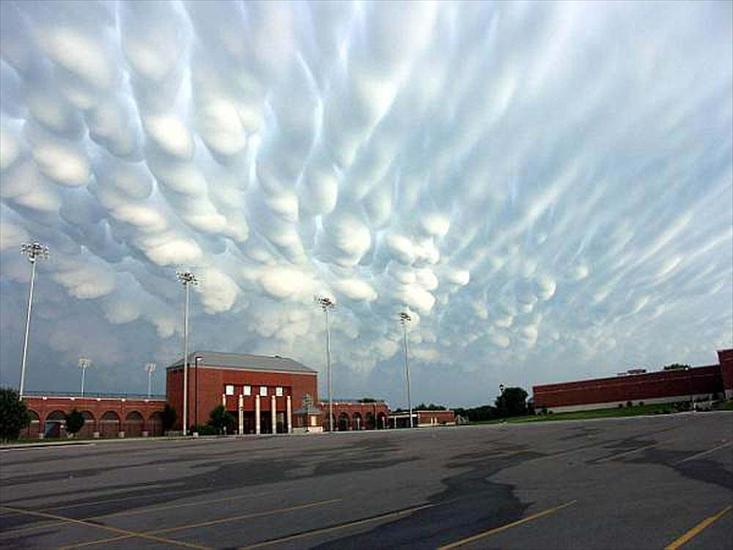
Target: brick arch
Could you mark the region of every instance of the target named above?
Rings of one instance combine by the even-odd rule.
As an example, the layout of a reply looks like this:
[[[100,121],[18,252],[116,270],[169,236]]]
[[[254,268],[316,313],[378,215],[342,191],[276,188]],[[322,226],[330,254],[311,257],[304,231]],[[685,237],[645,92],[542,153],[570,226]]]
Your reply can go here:
[[[39,435],[41,432],[41,426],[40,417],[39,413],[32,409],[28,409],[28,413],[30,418],[29,424],[21,432],[21,437],[32,439],[38,439]]]
[[[369,411],[365,413],[364,428],[368,430],[373,430],[376,426],[376,422],[374,413],[370,411]]]
[[[81,413],[85,420],[84,424],[77,436],[81,438],[91,438],[97,429],[96,423],[96,419],[92,411],[88,410],[82,410]]]
[[[360,430],[364,429],[364,421],[362,415],[358,412],[354,412],[352,415],[352,429],[355,430]]]
[[[117,437],[121,429],[121,420],[119,415],[114,410],[108,410],[101,415],[99,422],[99,430],[101,437]]]
[[[125,418],[124,428],[125,436],[128,437],[141,437],[144,426],[144,418],[140,411],[135,410],[128,412]]]
[[[57,409],[47,414],[44,421],[44,426],[43,428],[45,437],[60,437],[66,433],[65,426],[65,412]]]
[[[338,422],[335,426],[336,431],[345,431],[349,430],[350,423],[350,419],[348,413],[343,412],[338,415]]]
[[[146,425],[147,430],[151,436],[159,436],[163,435],[163,422],[162,413],[159,411],[155,411],[148,417]]]
[[[383,412],[379,412],[377,415],[377,428],[379,429],[383,429],[387,428],[387,415]]]

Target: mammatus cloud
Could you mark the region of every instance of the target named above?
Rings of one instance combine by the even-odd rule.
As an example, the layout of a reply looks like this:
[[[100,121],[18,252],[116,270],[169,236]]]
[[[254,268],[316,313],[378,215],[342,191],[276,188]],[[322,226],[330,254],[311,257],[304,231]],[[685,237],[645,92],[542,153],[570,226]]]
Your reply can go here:
[[[182,291],[175,279],[175,269],[191,269],[201,279],[192,299],[192,347],[293,356],[318,369],[323,369],[323,314],[313,303],[314,294],[333,296],[339,305],[332,315],[336,393],[347,396],[378,395],[403,403],[399,310],[412,314],[409,336],[416,399],[457,404],[487,402],[499,382],[521,385],[614,372],[627,367],[714,360],[714,349],[733,346],[733,96],[731,8],[728,3],[233,2],[54,2],[0,3],[0,261],[2,383],[17,383],[29,267],[17,250],[29,238],[49,244],[52,258],[40,264],[28,378],[30,389],[75,388],[77,356],[94,358],[89,384],[111,391],[143,389],[145,362],[171,363],[180,352]]]

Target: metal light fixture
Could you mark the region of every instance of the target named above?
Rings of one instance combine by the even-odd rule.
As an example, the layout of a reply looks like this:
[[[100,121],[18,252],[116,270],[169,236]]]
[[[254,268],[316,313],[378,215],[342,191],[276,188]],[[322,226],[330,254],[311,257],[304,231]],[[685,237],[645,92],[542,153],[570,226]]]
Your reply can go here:
[[[400,322],[403,328],[403,342],[404,360],[406,379],[407,396],[409,416],[409,427],[414,428],[413,419],[413,412],[411,402],[411,387],[409,370],[408,355],[407,332],[407,323],[411,322],[412,318],[409,314],[403,311],[399,313]]]
[[[333,423],[333,408],[332,385],[331,365],[330,342],[330,332],[329,311],[335,307],[335,302],[331,299],[327,297],[319,297],[315,296],[314,300],[325,313],[326,343],[327,376],[329,407],[329,431],[333,432],[334,428]]]
[[[31,272],[29,288],[29,294],[27,310],[27,314],[22,355],[20,380],[19,387],[19,397],[22,398],[24,391],[25,377],[28,349],[32,306],[35,276],[36,270],[36,259],[47,259],[49,255],[49,247],[34,241],[25,243],[21,245],[21,253],[27,256],[28,260],[31,264]]]
[[[199,284],[196,276],[189,270],[184,272],[177,272],[177,278],[182,284],[185,290],[184,319],[184,336],[183,359],[184,363],[183,368],[183,387],[183,427],[182,432],[184,436],[187,435],[188,427],[188,345],[189,321],[189,305],[190,287]]]

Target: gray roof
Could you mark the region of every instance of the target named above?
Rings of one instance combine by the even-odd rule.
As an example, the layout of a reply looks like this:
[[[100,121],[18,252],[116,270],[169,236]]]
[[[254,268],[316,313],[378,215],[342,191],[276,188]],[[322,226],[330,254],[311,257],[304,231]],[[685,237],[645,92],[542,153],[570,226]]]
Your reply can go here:
[[[190,366],[195,366],[195,357],[201,357],[200,366],[231,368],[235,369],[261,371],[279,371],[312,374],[316,371],[292,359],[278,356],[268,356],[245,354],[226,353],[206,351],[195,351],[189,354],[188,362]],[[183,359],[181,358],[167,368],[170,369],[183,367]]]

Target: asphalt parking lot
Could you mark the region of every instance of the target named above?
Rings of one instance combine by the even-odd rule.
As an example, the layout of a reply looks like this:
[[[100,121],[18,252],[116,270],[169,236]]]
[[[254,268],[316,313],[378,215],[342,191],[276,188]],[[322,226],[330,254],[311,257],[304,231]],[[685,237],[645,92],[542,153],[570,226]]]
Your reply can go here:
[[[291,436],[252,437],[224,439],[123,441],[70,446],[0,450],[0,546],[16,548],[178,548],[442,548],[630,548],[730,548],[733,532],[733,413],[719,412],[587,421]]]

